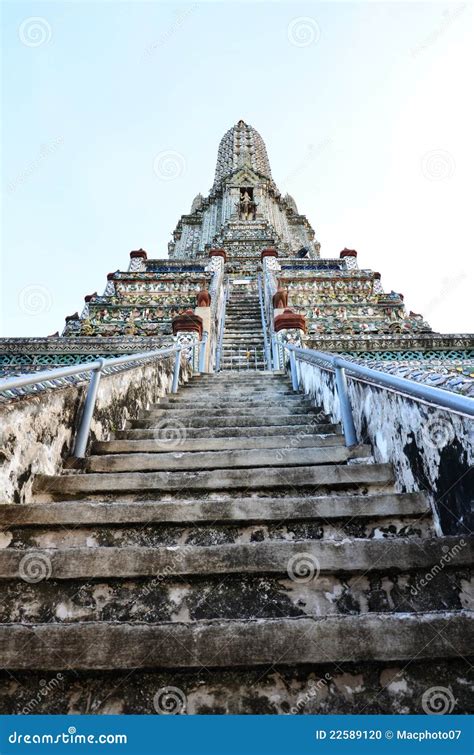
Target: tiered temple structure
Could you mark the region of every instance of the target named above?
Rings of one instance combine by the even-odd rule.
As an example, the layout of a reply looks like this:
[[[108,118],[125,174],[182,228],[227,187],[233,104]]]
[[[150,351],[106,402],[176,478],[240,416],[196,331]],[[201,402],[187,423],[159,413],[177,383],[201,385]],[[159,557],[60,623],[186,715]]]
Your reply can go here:
[[[206,197],[198,193],[188,213],[180,217],[168,249],[168,258],[149,259],[145,250],[132,251],[128,270],[109,273],[103,294],[86,295],[83,311],[67,317],[63,334],[31,339],[2,339],[0,346],[0,366],[4,373],[17,373],[52,365],[62,365],[127,352],[141,351],[170,343],[189,327],[189,333],[209,332],[207,369],[214,370],[226,279],[230,281],[230,301],[236,302],[241,297],[257,298],[257,277],[261,274],[268,318],[281,338],[296,337],[306,346],[368,361],[371,365],[466,394],[473,393],[474,341],[471,335],[434,333],[422,315],[406,310],[401,293],[383,289],[380,272],[359,267],[357,251],[344,248],[336,258],[320,257],[320,246],[308,218],[299,213],[294,198],[281,195],[271,173],[266,147],[260,134],[242,119],[225,134],[219,145],[214,184]],[[265,368],[262,327],[252,324],[252,317],[244,318],[238,339],[234,330],[224,338],[222,368],[245,366],[251,353],[253,367]]]
[[[474,473],[473,419],[473,336],[434,333],[421,315],[406,311],[401,294],[383,289],[380,273],[358,267],[357,252],[346,248],[335,258],[322,258],[313,228],[289,195],[282,197],[273,179],[263,139],[241,120],[221,140],[214,183],[208,197],[198,195],[175,229],[167,258],[151,260],[143,249],[132,252],[128,270],[109,273],[104,293],[87,295],[83,311],[68,317],[62,335],[31,339],[3,339],[0,350],[4,372],[43,371],[0,385],[0,575],[0,714],[318,714],[469,713],[473,708],[468,679],[472,666],[472,497]],[[45,366],[78,363],[119,353],[153,353],[89,365],[91,377],[86,381],[84,366],[43,373]],[[346,355],[379,368],[367,370],[333,359],[306,349],[284,349],[282,341]],[[414,380],[388,380],[382,368]],[[448,390],[428,390],[412,381],[423,381]],[[178,340],[186,348],[159,349]],[[287,356],[291,370],[281,369]]]

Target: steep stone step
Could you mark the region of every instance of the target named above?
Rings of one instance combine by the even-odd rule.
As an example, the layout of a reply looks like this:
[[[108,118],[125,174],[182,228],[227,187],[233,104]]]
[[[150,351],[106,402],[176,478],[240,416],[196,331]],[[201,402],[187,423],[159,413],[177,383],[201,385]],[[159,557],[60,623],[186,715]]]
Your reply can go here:
[[[261,620],[287,617],[385,613],[405,613],[412,614],[430,609],[441,611],[472,610],[472,584],[467,583],[465,568],[446,566],[439,584],[425,583],[426,569],[397,572],[372,571],[366,575],[319,575],[310,581],[295,582],[287,577],[232,575],[222,580],[222,576],[182,577],[175,578],[164,575],[126,579],[81,580],[79,590],[77,581],[48,579],[33,585],[21,580],[2,580],[3,601],[0,605],[0,623],[27,623],[50,622],[107,621],[112,616],[125,621],[131,612],[134,622],[173,622],[188,623],[204,620]]]
[[[216,395],[203,394],[199,401],[199,406],[203,406],[205,409],[219,406],[223,406],[240,410],[244,404],[244,395],[239,397],[234,394],[230,395]],[[196,401],[193,397],[193,393],[187,393],[183,392],[182,395],[172,396],[161,399],[159,403],[154,406],[157,408],[191,408],[196,407]],[[315,406],[311,399],[300,394],[293,394],[289,395],[285,395],[284,400],[286,406],[293,407],[297,406],[311,408]],[[252,400],[252,407],[258,407],[262,408],[267,407],[271,412],[274,407],[282,407],[282,401],[278,400],[278,397],[265,399],[254,397]]]
[[[46,525],[117,524],[124,524],[218,522],[277,522],[289,520],[309,520],[314,518],[333,519],[399,516],[421,516],[431,512],[427,496],[422,493],[387,493],[371,495],[310,496],[306,497],[285,496],[280,498],[268,497],[241,497],[213,500],[189,500],[125,502],[119,500],[110,502],[70,501],[45,504],[0,504],[0,526],[7,528],[13,526]]]
[[[299,569],[308,571],[330,574],[394,570],[429,569],[435,564],[445,563],[440,560],[449,550],[451,567],[471,565],[473,560],[472,539],[467,537],[374,539],[285,541],[269,541],[211,546],[153,547],[109,547],[44,549],[38,552],[48,559],[50,576],[54,579],[115,578],[126,578],[157,575],[176,576],[241,574],[293,574],[300,577]],[[25,550],[8,548],[0,551],[0,579],[18,578]]]
[[[162,429],[150,427],[138,429],[130,428],[114,432],[115,439],[168,439],[170,431],[178,444],[181,440],[202,438],[204,433],[209,438],[229,438],[266,437],[288,435],[293,434],[294,438],[314,434],[330,438],[335,437],[335,433],[340,433],[340,427],[335,425],[321,424],[313,424],[299,425],[295,431],[295,425],[255,426],[230,426],[220,427],[212,426],[204,431],[202,427],[194,427],[186,426],[178,420],[163,425]]]
[[[298,426],[302,427],[308,425],[311,419],[307,414],[282,414],[274,416],[232,414],[226,415],[218,415],[212,417],[212,425],[213,429],[221,428],[244,427],[265,427],[276,426],[280,427],[287,426]],[[126,427],[132,429],[152,429],[160,422],[159,418],[153,419],[138,419],[127,422]],[[209,420],[198,413],[197,415],[189,416],[185,418],[192,428],[207,428],[209,425]],[[337,426],[333,424],[325,422],[313,425],[315,432],[335,432]],[[179,421],[179,415],[177,415],[175,420]]]
[[[91,473],[87,474],[64,474],[60,476],[37,475],[34,481],[33,488],[35,493],[54,496],[93,495],[104,493],[143,491],[163,492],[168,491],[207,490],[215,491],[241,489],[295,488],[313,486],[355,487],[376,484],[388,485],[393,483],[393,470],[389,464],[348,465],[331,465],[268,468],[229,469],[210,471],[172,472]]]
[[[360,616],[345,616],[286,618],[244,621],[215,621],[186,624],[139,624],[103,622],[81,622],[68,624],[0,625],[0,664],[4,669],[79,670],[83,669],[194,668],[224,668],[275,665],[296,665],[350,661],[398,661],[425,658],[455,658],[472,654],[473,616],[464,611],[446,612],[441,611],[415,614],[368,614]]]
[[[273,417],[293,415],[301,415],[305,417],[319,413],[315,406],[302,406],[295,404],[281,406],[277,404],[273,406],[257,405],[248,405],[228,407],[224,401],[218,405],[213,407],[209,406],[205,407],[205,415],[213,420],[225,417],[234,417],[238,414],[241,417],[267,417],[270,412]],[[139,411],[139,419],[161,419],[165,414],[170,417],[176,417],[183,420],[190,419],[203,416],[203,408],[196,404],[193,408],[177,406],[156,405],[150,409]]]
[[[92,454],[123,454],[146,453],[186,452],[209,451],[215,451],[216,443],[215,439],[209,438],[189,439],[182,437],[180,433],[173,434],[172,429],[168,438],[163,431],[163,439],[137,440],[116,440],[95,442],[92,446]],[[220,439],[218,445],[220,451],[226,451],[248,449],[273,449],[283,457],[287,449],[331,447],[344,445],[343,435],[323,436],[298,434],[298,437],[290,436],[280,436],[228,438]]]
[[[263,522],[235,521],[220,522],[207,520],[181,523],[165,522],[126,523],[121,525],[75,525],[67,528],[62,525],[34,526],[13,525],[2,533],[1,544],[3,549],[24,552],[27,564],[30,556],[34,564],[39,550],[84,549],[93,550],[98,547],[113,548],[204,547],[215,547],[232,544],[294,542],[303,540],[326,541],[340,541],[355,537],[371,541],[384,539],[389,543],[400,538],[409,539],[429,538],[434,536],[431,516],[427,514],[414,516],[380,515],[357,517],[355,511],[351,517],[314,517],[310,519],[287,519],[283,521],[269,520]],[[469,600],[469,577],[465,572],[459,576],[463,586],[460,590]],[[442,586],[445,578],[436,581]],[[467,607],[463,604],[450,607]],[[401,567],[411,570],[409,565]]]
[[[370,457],[372,448],[362,445],[349,449],[344,446],[332,447],[298,448],[298,449],[288,448],[279,453],[272,449],[257,449],[227,451],[187,452],[178,451],[169,453],[104,454],[88,457],[85,462],[85,470],[92,472],[133,472],[139,469],[143,472],[154,470],[171,470],[175,471],[236,468],[284,466],[288,465],[299,466],[343,463],[350,459]]]

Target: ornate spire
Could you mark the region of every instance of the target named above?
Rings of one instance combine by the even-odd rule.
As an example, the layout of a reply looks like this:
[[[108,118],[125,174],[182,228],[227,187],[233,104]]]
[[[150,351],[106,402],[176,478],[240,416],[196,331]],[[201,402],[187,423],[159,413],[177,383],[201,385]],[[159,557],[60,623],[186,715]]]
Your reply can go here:
[[[215,189],[228,176],[241,167],[247,166],[256,172],[272,180],[271,171],[265,144],[261,136],[254,128],[240,119],[237,124],[227,131],[219,145],[214,185]]]

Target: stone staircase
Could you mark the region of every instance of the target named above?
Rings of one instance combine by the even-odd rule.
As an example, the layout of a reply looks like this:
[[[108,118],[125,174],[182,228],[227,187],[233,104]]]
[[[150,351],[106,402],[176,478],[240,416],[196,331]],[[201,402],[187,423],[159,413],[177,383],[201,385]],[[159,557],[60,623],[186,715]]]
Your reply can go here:
[[[293,393],[286,375],[251,371],[198,377],[133,420],[110,441],[97,442],[81,467],[76,463],[57,476],[36,477],[32,503],[0,506],[0,575],[3,597],[0,609],[0,712],[71,713],[423,713],[422,698],[432,687],[449,687],[458,713],[469,710],[468,662],[470,642],[468,565],[473,561],[467,537],[435,537],[429,504],[424,493],[397,494],[390,465],[374,463],[367,445],[346,449],[341,432],[307,397]]]
[[[261,370],[265,368],[264,359],[264,342],[259,301],[257,291],[246,290],[237,286],[231,286],[231,293],[226,309],[225,327],[223,339],[223,348],[221,360],[221,370]]]

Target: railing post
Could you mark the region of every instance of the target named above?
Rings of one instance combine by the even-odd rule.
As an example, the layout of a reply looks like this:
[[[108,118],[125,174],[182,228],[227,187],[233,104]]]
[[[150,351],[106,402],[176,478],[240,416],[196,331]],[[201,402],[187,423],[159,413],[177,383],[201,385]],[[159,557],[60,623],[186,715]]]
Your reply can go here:
[[[298,384],[298,379],[296,363],[296,357],[294,351],[291,349],[289,349],[289,353],[290,365],[292,385],[293,391],[297,392],[299,387]]]
[[[273,370],[279,370],[280,368],[279,352],[278,345],[277,337],[275,333],[272,333],[272,346],[273,366]]]
[[[179,381],[180,364],[181,358],[182,347],[179,347],[176,353],[174,368],[173,375],[172,389],[172,393],[177,393]]]
[[[199,350],[198,372],[201,373],[205,372],[205,366],[206,346],[208,338],[208,332],[204,331],[201,342]]]
[[[74,446],[73,456],[80,458],[85,458],[85,456],[90,432],[90,428],[94,410],[102,371],[105,361],[104,359],[98,359],[99,365],[96,369],[92,371],[81,418]]]
[[[346,446],[350,447],[357,445],[357,437],[352,413],[352,409],[347,389],[347,382],[345,370],[340,364],[340,360],[336,357],[334,361],[335,374],[337,390],[340,403],[342,422]]]

